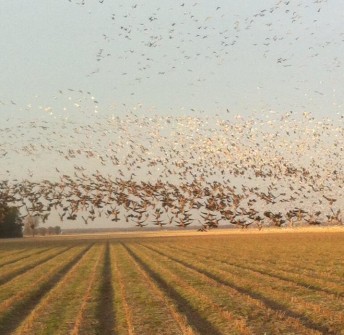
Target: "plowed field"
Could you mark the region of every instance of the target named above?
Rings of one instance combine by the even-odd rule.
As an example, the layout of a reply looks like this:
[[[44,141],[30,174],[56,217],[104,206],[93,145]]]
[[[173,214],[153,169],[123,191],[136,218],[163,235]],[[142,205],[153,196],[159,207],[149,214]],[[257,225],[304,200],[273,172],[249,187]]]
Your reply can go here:
[[[0,244],[0,334],[139,334],[299,334],[344,334],[344,233],[336,232],[313,233],[309,232],[279,234],[246,234],[208,235],[167,237],[111,236],[82,238],[28,239]]]

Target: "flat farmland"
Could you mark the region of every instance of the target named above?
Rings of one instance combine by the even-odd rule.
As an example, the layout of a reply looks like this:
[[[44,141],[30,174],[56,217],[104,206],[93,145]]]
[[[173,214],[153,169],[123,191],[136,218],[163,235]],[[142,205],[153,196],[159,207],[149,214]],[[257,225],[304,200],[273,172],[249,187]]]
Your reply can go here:
[[[0,242],[0,334],[208,334],[344,334],[344,232],[304,232],[228,234],[194,234],[190,236],[169,236],[129,234],[103,236],[40,238]]]

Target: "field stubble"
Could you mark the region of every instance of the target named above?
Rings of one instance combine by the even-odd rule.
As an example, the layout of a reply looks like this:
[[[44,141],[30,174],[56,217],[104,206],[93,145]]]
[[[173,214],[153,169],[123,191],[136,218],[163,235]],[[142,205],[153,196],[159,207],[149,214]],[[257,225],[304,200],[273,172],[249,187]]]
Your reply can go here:
[[[144,235],[108,237],[103,236],[35,241],[30,239],[5,243],[0,246],[0,334],[166,334],[244,334],[344,334],[344,286],[341,279],[344,273],[344,233],[334,231],[318,233],[313,232],[274,234],[219,234],[191,236],[170,236]]]

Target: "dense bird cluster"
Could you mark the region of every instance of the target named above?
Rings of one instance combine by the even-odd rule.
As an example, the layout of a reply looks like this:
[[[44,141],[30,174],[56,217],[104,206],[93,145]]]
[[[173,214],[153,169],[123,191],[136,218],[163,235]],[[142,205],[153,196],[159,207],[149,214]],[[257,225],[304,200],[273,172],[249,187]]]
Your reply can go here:
[[[69,0],[66,6],[90,17],[103,13],[107,19],[94,29],[101,34],[87,50],[94,52],[85,73],[79,78],[80,86],[57,87],[55,94],[48,104],[38,95],[24,106],[15,98],[1,98],[0,103],[9,117],[3,117],[0,126],[0,202],[19,208],[22,216],[40,216],[44,222],[57,215],[61,221],[81,221],[87,224],[104,218],[109,221],[133,223],[140,227],[150,224],[158,226],[175,225],[182,227],[198,225],[202,231],[227,223],[242,227],[272,225],[279,226],[303,222],[318,224],[326,222],[341,223],[344,204],[343,187],[344,183],[343,152],[344,135],[341,90],[335,90],[343,78],[340,73],[344,31],[329,19],[335,14],[327,0],[303,1],[272,0],[264,4],[221,1],[209,2],[167,2],[162,5],[153,1],[149,3]],[[150,99],[176,106],[180,103],[185,107],[173,109],[174,116],[166,116],[166,109],[158,116],[155,108],[146,109]],[[319,118],[305,111],[317,107],[319,102],[333,113],[333,117]],[[270,110],[270,106],[295,111],[282,114]],[[103,93],[93,85],[98,79]],[[232,103],[241,114],[233,114]],[[243,112],[250,109],[254,113],[249,116]],[[111,106],[104,108],[108,101],[110,95]]]
[[[327,222],[340,223],[342,219],[344,174],[343,158],[344,129],[341,125],[341,118],[336,122],[326,119],[318,120],[306,113],[301,117],[294,117],[291,112],[281,117],[271,111],[264,115],[245,118],[239,115],[209,118],[202,115],[178,117],[164,116],[141,116],[131,113],[125,117],[95,117],[94,123],[76,122],[62,118],[54,121],[54,128],[47,120],[23,121],[19,128],[1,127],[0,132],[7,140],[0,145],[0,154],[8,170],[1,173],[0,201],[19,207],[22,215],[40,216],[45,223],[51,212],[57,212],[61,221],[83,220],[87,224],[101,217],[114,222],[125,221],[141,227],[152,224],[162,227],[169,224],[184,227],[197,224],[202,230],[217,227],[221,224],[230,224],[242,227],[272,225],[279,226],[301,222],[316,224]],[[21,168],[15,167],[20,156]]]

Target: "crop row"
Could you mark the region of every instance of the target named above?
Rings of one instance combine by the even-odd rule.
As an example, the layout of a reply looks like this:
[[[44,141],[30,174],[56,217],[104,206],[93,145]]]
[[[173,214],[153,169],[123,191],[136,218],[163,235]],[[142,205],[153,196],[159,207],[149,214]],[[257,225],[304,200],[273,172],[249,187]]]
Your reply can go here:
[[[8,248],[0,251],[3,263],[0,267],[0,333],[18,335],[43,334],[116,334],[120,335],[153,334],[169,335],[236,334],[344,334],[342,327],[344,323],[344,306],[343,287],[338,279],[343,267],[339,255],[341,248],[333,244],[333,268],[331,273],[312,278],[311,271],[314,260],[316,269],[321,269],[321,259],[330,251],[330,243],[319,243],[319,248],[314,251],[314,259],[307,258],[306,266],[309,270],[298,273],[303,265],[297,263],[297,256],[308,255],[309,244],[299,245],[292,240],[280,245],[268,237],[261,238],[267,242],[259,248],[259,238],[197,238],[157,238],[110,240],[65,241],[44,244],[39,247],[23,245],[22,250]],[[252,241],[248,246],[241,243],[246,239]],[[280,261],[276,263],[276,255],[271,253],[273,247]],[[288,254],[288,244],[295,247]]]
[[[224,334],[273,334],[277,333],[300,334],[318,334],[322,332],[312,327],[305,326],[300,319],[288,314],[285,310],[277,309],[275,305],[268,304],[267,300],[252,294],[248,291],[239,288],[235,283],[231,285],[227,282],[206,271],[200,271],[196,268],[182,263],[148,249],[136,246],[130,246],[137,258],[154,272],[156,277],[165,283],[166,291],[175,290],[177,296],[183,302],[180,306],[189,318],[192,325],[201,333]],[[190,311],[195,311],[190,315]]]
[[[79,260],[90,247],[90,245],[78,246],[53,256],[47,261],[40,264],[15,277],[11,280],[0,286],[0,334],[12,334],[12,332],[19,324],[23,317],[30,313],[33,307],[39,303],[42,297],[54,287],[60,280]]]
[[[177,246],[170,247],[159,244],[159,246],[146,245],[146,247],[158,255],[167,257],[173,262],[177,263],[194,270],[236,289],[262,301],[268,306],[278,311],[283,311],[285,314],[301,320],[303,324],[312,329],[323,331],[328,334],[341,334],[344,317],[344,306],[343,299],[337,295],[331,294],[301,285],[294,282],[279,278],[266,273],[252,269],[243,268],[226,262],[217,260],[200,253],[193,253],[190,247],[186,251],[179,248],[177,253]]]

